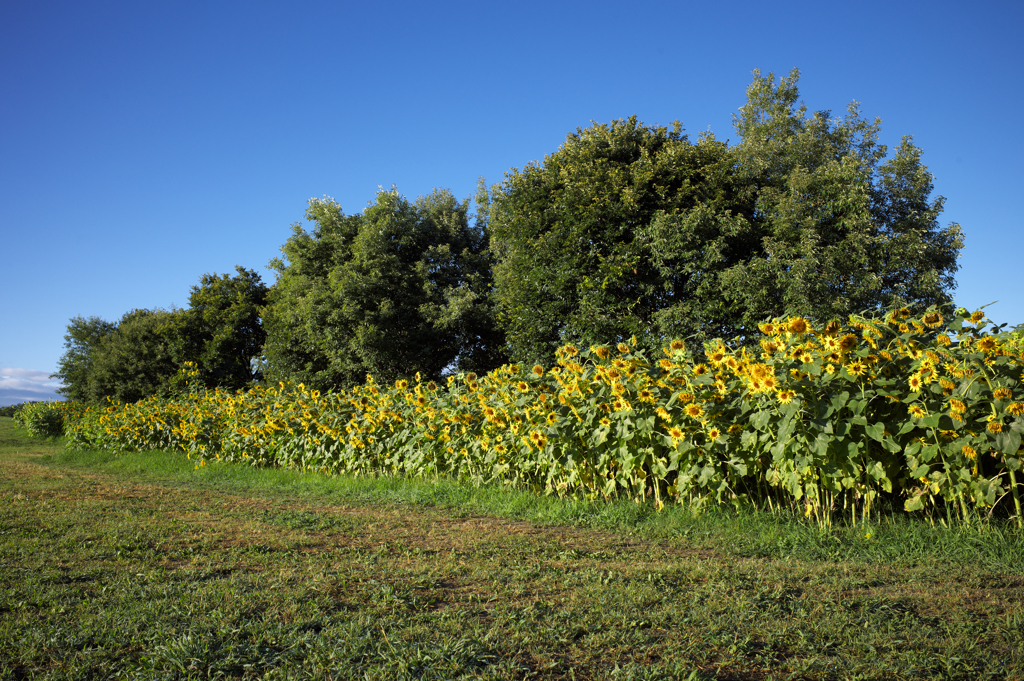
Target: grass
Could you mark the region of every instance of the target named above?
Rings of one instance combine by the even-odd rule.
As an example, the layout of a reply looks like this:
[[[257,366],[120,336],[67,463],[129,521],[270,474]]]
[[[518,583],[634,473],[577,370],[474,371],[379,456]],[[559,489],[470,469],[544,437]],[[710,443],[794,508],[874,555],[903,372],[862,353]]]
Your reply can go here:
[[[657,514],[629,502],[589,504],[439,481],[334,478],[212,464],[198,469],[182,455],[146,452],[117,458],[98,452],[65,452],[60,443],[30,439],[5,418],[0,419],[0,679],[260,679],[922,679],[1024,678],[1024,536],[999,522],[949,528],[891,514],[869,524],[825,529],[785,515],[710,513],[695,517],[679,508]]]

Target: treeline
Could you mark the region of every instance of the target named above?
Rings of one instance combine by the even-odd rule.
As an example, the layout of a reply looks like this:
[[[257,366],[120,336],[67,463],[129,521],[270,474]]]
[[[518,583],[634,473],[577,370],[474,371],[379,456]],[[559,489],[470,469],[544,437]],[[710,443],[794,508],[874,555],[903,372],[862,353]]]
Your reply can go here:
[[[67,398],[96,403],[108,397],[127,402],[172,389],[182,363],[195,362],[205,385],[232,389],[263,381],[291,381],[319,391],[361,383],[368,373],[385,382],[418,374],[435,379],[455,371],[483,373],[509,362],[550,364],[562,344],[614,344],[635,336],[643,347],[657,349],[668,339],[754,339],[759,321],[788,314],[823,323],[852,314],[949,303],[963,238],[959,225],[939,226],[943,197],[932,198],[932,177],[908,136],[891,155],[878,141],[880,121],[863,119],[854,104],[842,118],[798,104],[798,71],[780,80],[756,72],[734,125],[738,141],[731,146],[707,132],[692,141],[680,126],[646,126],[634,117],[575,131],[558,150],[487,187],[481,179],[472,215],[469,202],[441,189],[411,201],[394,190],[382,191],[361,214],[348,215],[330,198],[310,200],[306,215],[311,231],[298,224],[271,266],[278,280],[267,287],[254,272],[239,267],[235,276],[204,275],[184,310],[133,310],[115,324],[94,317],[71,319],[59,371]]]

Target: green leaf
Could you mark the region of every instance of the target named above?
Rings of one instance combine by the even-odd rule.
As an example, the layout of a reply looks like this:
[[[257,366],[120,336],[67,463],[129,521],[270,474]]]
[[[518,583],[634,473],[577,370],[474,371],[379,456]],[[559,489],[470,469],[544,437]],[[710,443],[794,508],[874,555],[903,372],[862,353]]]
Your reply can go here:
[[[924,506],[924,495],[920,494],[905,501],[904,508],[908,512],[923,510]]]
[[[1021,445],[1021,434],[1013,430],[998,433],[995,438],[996,448],[1004,454],[1011,455],[1017,452]]]

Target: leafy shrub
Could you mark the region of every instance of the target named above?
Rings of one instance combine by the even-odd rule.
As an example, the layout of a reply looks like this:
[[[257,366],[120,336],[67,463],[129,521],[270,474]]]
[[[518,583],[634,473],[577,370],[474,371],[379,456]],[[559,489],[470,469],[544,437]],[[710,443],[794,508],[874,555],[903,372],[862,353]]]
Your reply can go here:
[[[35,402],[26,405],[16,413],[15,420],[18,425],[27,429],[32,435],[50,438],[62,437],[64,433],[64,413],[58,403],[48,402]]]

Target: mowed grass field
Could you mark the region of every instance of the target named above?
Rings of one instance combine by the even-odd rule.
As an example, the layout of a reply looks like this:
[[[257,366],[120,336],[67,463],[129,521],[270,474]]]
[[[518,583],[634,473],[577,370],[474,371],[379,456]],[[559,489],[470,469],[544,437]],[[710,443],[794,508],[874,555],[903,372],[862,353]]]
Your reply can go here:
[[[648,505],[561,501],[511,489],[474,488],[445,481],[334,478],[216,464],[199,467],[182,455],[156,452],[122,456],[64,451],[61,444],[31,438],[0,417],[0,679],[1023,679],[1024,668],[1024,536],[997,520],[960,528],[886,515],[862,526],[822,528],[786,514],[712,512],[696,517],[673,507],[657,515]]]

